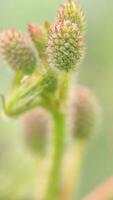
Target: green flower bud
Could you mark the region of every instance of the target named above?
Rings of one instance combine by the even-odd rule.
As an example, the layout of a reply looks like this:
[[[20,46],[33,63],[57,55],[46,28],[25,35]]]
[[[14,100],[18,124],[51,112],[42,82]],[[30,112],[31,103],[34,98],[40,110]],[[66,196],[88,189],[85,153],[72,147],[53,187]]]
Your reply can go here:
[[[61,21],[51,26],[51,30],[49,35],[48,48],[47,47],[48,61],[50,66],[58,68],[58,69],[68,71],[72,69],[76,69],[76,67],[80,61],[83,56],[84,48],[84,43],[83,38],[80,32],[78,27],[74,24],[68,20],[69,21]]]
[[[84,31],[86,27],[86,22],[84,13],[82,9],[79,4],[74,4],[76,3],[72,0],[68,0],[65,4],[61,5],[61,6],[58,11],[57,18],[59,20],[69,20],[73,23],[77,24],[78,28],[79,26],[80,31]]]
[[[29,25],[28,27],[30,36],[35,46],[38,51],[39,55],[41,58],[45,58],[46,56],[45,52],[47,44],[47,35],[45,30],[41,27],[33,24],[29,24]]]
[[[53,71],[49,71],[39,75],[35,74],[21,81],[21,85],[16,88],[15,89],[10,97],[5,103],[5,112],[8,116],[13,117],[17,116],[23,113],[43,104],[44,105],[49,102],[53,101],[57,87],[57,78],[56,73],[52,72]]]
[[[15,30],[6,30],[1,34],[0,38],[0,42],[1,52],[3,56],[6,61],[11,67],[13,70],[17,70],[19,69],[23,71],[26,74],[32,73],[35,70],[36,66],[36,58],[27,38],[23,36],[24,35],[20,32]]]
[[[23,121],[23,128],[24,140],[25,142],[31,150],[35,153],[44,154],[46,151],[48,146],[49,140],[49,135],[51,131],[51,119],[49,113],[43,109],[39,108],[41,109],[35,109],[25,114]]]
[[[97,126],[98,122],[99,108],[96,97],[92,94],[92,93],[87,87],[83,86],[78,86],[78,87],[72,90],[72,95],[70,101],[71,104],[70,105],[69,109],[71,110],[70,112],[71,124],[72,132],[76,138],[81,139],[86,139],[90,137]]]

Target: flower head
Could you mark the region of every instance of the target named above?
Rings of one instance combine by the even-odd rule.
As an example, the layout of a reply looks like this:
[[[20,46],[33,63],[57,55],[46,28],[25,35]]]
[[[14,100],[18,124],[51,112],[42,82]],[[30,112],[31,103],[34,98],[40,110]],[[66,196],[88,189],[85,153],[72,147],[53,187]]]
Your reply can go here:
[[[3,56],[6,61],[11,67],[12,69],[16,70],[21,69],[24,73],[28,74],[33,72],[35,70],[36,66],[36,58],[31,46],[30,46],[29,42],[26,37],[24,37],[22,33],[18,31],[14,30],[5,30],[5,31],[1,33],[0,40],[0,44],[1,52]]]
[[[47,147],[49,136],[49,134],[51,130],[51,119],[49,113],[43,109],[39,108],[31,111],[26,114],[25,115],[23,121],[23,130],[25,142],[32,151],[38,153],[45,153]]]
[[[76,67],[76,66],[80,61],[83,56],[84,48],[84,42],[83,37],[81,34],[77,25],[68,20],[64,21],[61,20],[61,21],[55,23],[55,24],[51,26],[51,30],[49,36],[48,46],[47,51],[48,57],[48,61],[50,65],[50,66],[55,67],[61,70],[65,70],[68,71],[71,69],[77,68]]]
[[[47,42],[47,38],[46,31],[41,27],[37,25],[33,24],[29,24],[29,25],[28,27],[30,36],[35,46],[38,51],[40,57],[43,58],[46,56],[45,53]]]
[[[96,97],[92,93],[87,87],[83,86],[78,86],[78,87],[72,90],[72,95],[70,100],[71,104],[70,108],[71,112],[71,117],[70,115],[72,122],[71,120],[72,126],[72,132],[76,138],[85,139],[86,139],[93,134],[92,133],[95,129],[97,125],[98,120],[99,108]]]

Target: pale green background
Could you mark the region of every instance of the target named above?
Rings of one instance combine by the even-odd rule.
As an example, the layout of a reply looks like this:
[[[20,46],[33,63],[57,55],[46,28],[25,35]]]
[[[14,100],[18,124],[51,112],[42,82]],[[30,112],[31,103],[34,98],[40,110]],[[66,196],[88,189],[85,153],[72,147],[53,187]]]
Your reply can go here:
[[[84,164],[81,179],[78,196],[77,200],[82,200],[83,195],[90,191],[100,183],[113,174],[113,0],[80,0],[80,1],[87,15],[88,25],[88,30],[86,36],[86,57],[80,69],[79,82],[90,86],[99,98],[102,109],[102,127],[98,134],[98,136],[90,143]],[[19,193],[24,193],[29,195],[32,189],[30,185],[31,181],[31,177],[33,177],[33,165],[34,161],[25,150],[22,143],[20,127],[20,120],[12,120],[5,118],[2,113],[0,116],[0,199],[3,200],[9,199],[3,196],[8,193],[10,183],[16,176],[23,177],[24,181],[20,179]],[[54,20],[56,10],[61,1],[62,0],[0,0],[0,30],[9,28],[21,29],[25,33],[27,33],[27,24],[32,22],[41,24],[45,19]],[[0,91],[6,95],[10,92],[10,82],[12,78],[12,73],[0,59]],[[18,198],[14,200],[22,200]]]

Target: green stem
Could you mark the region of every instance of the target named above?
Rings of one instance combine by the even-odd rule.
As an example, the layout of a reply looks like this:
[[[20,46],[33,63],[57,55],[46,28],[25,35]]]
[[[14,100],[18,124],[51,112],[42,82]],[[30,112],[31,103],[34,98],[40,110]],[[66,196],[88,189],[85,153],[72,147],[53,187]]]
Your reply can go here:
[[[59,181],[61,169],[63,153],[64,151],[65,135],[65,121],[64,114],[62,112],[56,111],[57,112],[53,112],[54,126],[55,126],[54,129],[55,134],[54,137],[54,150],[53,161],[53,165],[51,171],[49,185],[46,196],[45,200],[51,200],[55,199],[56,196],[58,191],[59,185]]]
[[[21,70],[17,70],[15,76],[13,83],[13,89],[20,85],[20,83],[21,81],[24,76],[23,72]]]
[[[62,79],[60,84],[60,88],[58,98],[58,103],[57,107],[58,105],[57,112],[55,107],[55,110],[50,108],[50,111],[53,117],[54,125],[54,141],[53,143],[54,153],[52,161],[52,168],[50,173],[49,182],[49,186],[48,186],[46,195],[44,199],[47,200],[52,200],[56,198],[59,187],[61,169],[62,165],[64,149],[65,145],[65,114],[60,110],[65,107],[67,96],[68,88],[69,74],[67,73],[63,73],[62,75]]]
[[[59,94],[59,98],[60,104],[64,104],[66,99],[67,99],[67,97],[68,85],[70,74],[67,72],[65,72],[62,74],[63,78],[61,81]]]

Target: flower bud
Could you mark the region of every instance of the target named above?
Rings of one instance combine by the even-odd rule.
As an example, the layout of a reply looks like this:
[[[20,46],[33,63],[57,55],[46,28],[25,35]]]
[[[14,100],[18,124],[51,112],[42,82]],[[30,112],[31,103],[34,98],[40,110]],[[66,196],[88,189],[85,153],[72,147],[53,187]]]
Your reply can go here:
[[[11,67],[13,70],[17,70],[19,69],[23,71],[26,74],[32,73],[35,70],[36,66],[36,58],[27,38],[23,36],[24,35],[20,32],[15,30],[7,30],[3,32],[0,37],[0,42],[1,52],[3,56],[6,61]]]
[[[50,66],[55,67],[61,70],[69,71],[71,69],[75,69],[77,64],[78,64],[83,56],[84,48],[84,43],[83,38],[80,32],[78,26],[71,22],[72,21],[66,20],[68,21],[60,21],[55,24],[51,26],[51,30],[49,35],[48,48],[47,47],[48,61]]]
[[[45,53],[46,48],[47,44],[47,36],[45,30],[41,27],[37,25],[33,24],[29,24],[29,25],[28,27],[30,36],[35,46],[38,51],[40,57],[43,58],[46,56]]]
[[[77,24],[78,28],[79,26],[80,31],[84,31],[86,27],[86,22],[84,13],[79,4],[74,4],[76,3],[72,0],[68,0],[65,4],[61,5],[58,11],[57,18],[59,20],[69,20],[73,23]]]
[[[32,151],[36,153],[40,153],[42,154],[46,152],[47,147],[49,140],[49,136],[51,129],[51,119],[49,113],[43,109],[39,108],[31,111],[26,114],[25,115],[23,121],[23,128],[24,138],[25,142]]]
[[[86,139],[90,137],[97,126],[98,122],[99,108],[96,97],[92,94],[92,93],[87,87],[83,86],[76,86],[78,87],[72,90],[72,95],[70,100],[70,104],[71,103],[69,108],[71,111],[70,110],[71,115],[70,116],[72,132],[76,138],[81,139]]]

